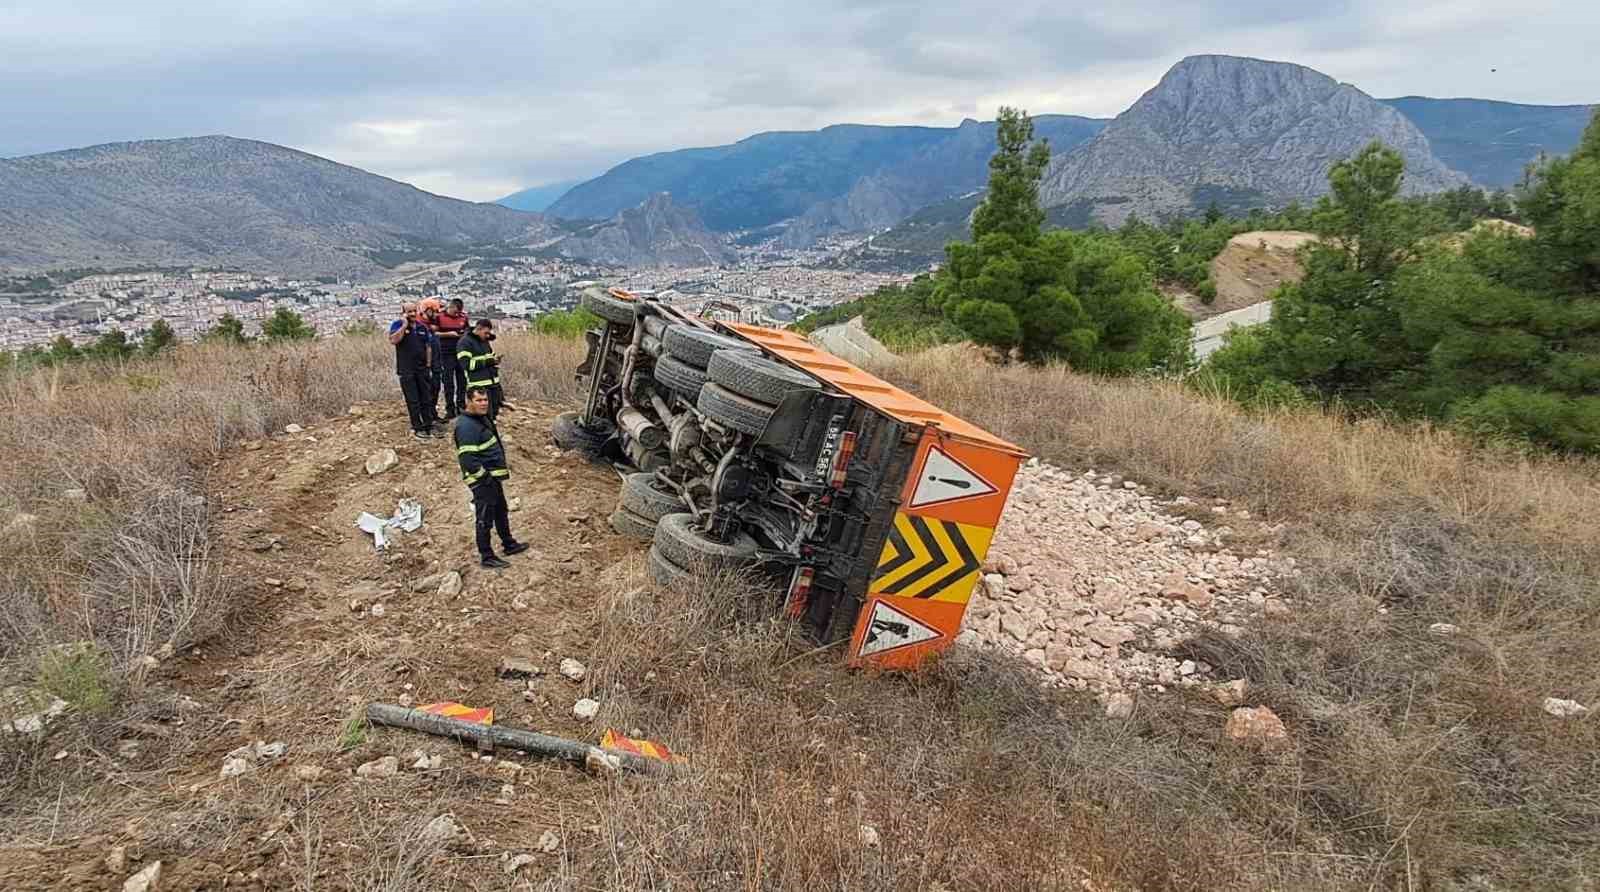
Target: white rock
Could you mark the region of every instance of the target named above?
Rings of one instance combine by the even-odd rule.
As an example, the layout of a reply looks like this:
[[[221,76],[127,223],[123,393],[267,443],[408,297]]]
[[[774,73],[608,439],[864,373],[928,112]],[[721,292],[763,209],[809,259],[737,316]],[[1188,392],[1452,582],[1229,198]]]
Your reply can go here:
[[[536,860],[531,854],[521,853],[508,858],[503,866],[503,870],[506,875],[514,875],[522,868],[532,863]]]
[[[1134,700],[1128,693],[1118,692],[1110,695],[1106,700],[1104,709],[1106,717],[1118,720],[1125,720],[1131,717],[1134,711]]]
[[[541,835],[536,846],[538,851],[545,854],[554,854],[560,850],[561,846],[561,837],[553,831],[547,829]]]
[[[123,885],[123,892],[158,892],[162,871],[162,862],[158,860],[151,863],[146,866],[136,874],[126,880]]]
[[[103,862],[108,872],[114,875],[122,874],[126,868],[126,847],[119,845],[111,848]]]
[[[564,658],[560,661],[559,668],[560,674],[569,679],[575,682],[580,681],[585,677],[586,672],[586,668],[583,663],[573,658]]]
[[[1590,712],[1589,708],[1573,700],[1548,697],[1543,701],[1543,710],[1548,714],[1560,718],[1571,718],[1582,717]]]
[[[291,423],[286,425],[284,429],[285,433],[290,434],[297,434],[302,433],[304,429],[300,424]]]
[[[241,776],[253,770],[254,764],[250,759],[238,757],[231,757],[224,760],[220,770],[220,776],[224,778],[231,778]]]
[[[376,603],[370,606],[368,611],[371,616],[375,618],[383,618],[386,614],[386,607],[381,603]]]
[[[436,754],[431,755],[421,754],[411,765],[412,770],[421,771],[437,770],[442,766],[443,756]]]
[[[444,574],[439,584],[438,595],[442,597],[451,598],[460,594],[462,587],[462,578],[459,572],[453,570]]]
[[[376,475],[395,467],[398,463],[398,456],[395,450],[391,448],[386,448],[369,456],[365,464],[366,472],[371,476]]]
[[[447,842],[461,833],[460,828],[451,815],[443,814],[431,820],[423,829],[420,835],[423,840],[436,843]]]
[[[1459,633],[1459,627],[1453,624],[1440,622],[1432,624],[1428,627],[1429,634],[1439,637],[1448,637],[1453,636]]]
[[[87,498],[86,490],[82,488],[69,488],[61,491],[61,496],[64,500],[76,502],[85,502]]]
[[[1244,703],[1248,689],[1248,682],[1244,679],[1237,679],[1215,686],[1211,690],[1211,695],[1221,706],[1238,706]]]
[[[394,756],[385,756],[378,759],[365,763],[357,768],[356,773],[358,777],[383,778],[392,777],[399,772],[399,759]]]
[[[864,824],[859,826],[858,835],[859,841],[862,846],[868,848],[877,848],[880,844],[880,834],[874,826]]]
[[[1178,674],[1181,676],[1189,676],[1194,674],[1197,670],[1195,662],[1191,660],[1185,660],[1178,666]]]
[[[590,746],[586,752],[585,761],[585,770],[592,775],[598,777],[614,777],[621,773],[621,759],[619,754],[596,747]]]
[[[587,721],[592,720],[598,713],[600,706],[599,702],[588,698],[584,698],[577,701],[574,705],[572,711],[574,717],[580,720]]]

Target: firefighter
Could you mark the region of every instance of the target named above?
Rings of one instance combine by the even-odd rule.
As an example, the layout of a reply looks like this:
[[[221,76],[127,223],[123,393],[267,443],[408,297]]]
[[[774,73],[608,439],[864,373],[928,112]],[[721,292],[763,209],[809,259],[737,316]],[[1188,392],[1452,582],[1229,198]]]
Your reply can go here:
[[[392,322],[388,330],[388,340],[395,347],[396,372],[406,404],[413,436],[420,439],[443,436],[442,432],[435,431],[434,426],[436,420],[430,403],[432,355],[427,327],[417,319],[417,306],[408,302],[403,304],[401,318]]]
[[[486,391],[489,402],[487,417],[493,422],[497,417],[503,400],[498,367],[499,361],[490,344],[494,339],[492,320],[480,318],[473,325],[471,331],[460,338],[456,357],[458,362],[464,370],[468,392],[475,387],[483,387]]]
[[[510,473],[506,463],[504,447],[489,411],[491,402],[490,387],[468,385],[462,414],[454,425],[454,441],[461,471],[472,494],[475,519],[475,538],[481,564],[484,568],[501,569],[511,565],[493,552],[491,541],[491,526],[498,535],[505,555],[510,556],[527,550],[529,546],[514,539],[510,530],[507,504],[502,482]]]
[[[466,397],[466,380],[463,367],[456,361],[460,337],[467,332],[468,322],[461,298],[453,298],[449,302],[446,309],[438,314],[430,324],[440,340],[442,363],[436,363],[436,369],[441,381],[445,398],[445,418],[452,419],[459,413]]]

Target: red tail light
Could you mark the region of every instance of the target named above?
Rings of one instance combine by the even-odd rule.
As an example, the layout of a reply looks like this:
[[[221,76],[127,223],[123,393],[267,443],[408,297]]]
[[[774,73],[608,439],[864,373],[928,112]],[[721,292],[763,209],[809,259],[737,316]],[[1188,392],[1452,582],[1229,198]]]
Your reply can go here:
[[[837,490],[842,488],[846,478],[846,471],[857,442],[857,434],[853,432],[846,432],[842,434],[840,446],[834,460],[830,482],[830,486]]]
[[[797,568],[793,578],[787,598],[785,612],[790,619],[797,620],[804,615],[809,603],[809,596],[815,569],[808,567]]]

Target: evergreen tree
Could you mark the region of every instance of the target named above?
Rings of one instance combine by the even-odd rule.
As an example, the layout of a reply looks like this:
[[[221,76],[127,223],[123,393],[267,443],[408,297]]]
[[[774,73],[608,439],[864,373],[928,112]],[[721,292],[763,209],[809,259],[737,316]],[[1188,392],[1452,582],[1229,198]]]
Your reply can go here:
[[[1046,216],[1038,202],[1038,187],[1050,158],[1047,140],[1033,141],[1033,121],[1024,111],[1001,106],[997,118],[997,152],[990,158],[987,194],[972,218],[972,235],[975,242],[991,234],[1006,234],[1020,244],[1032,244],[1039,235]]]
[[[262,326],[262,334],[265,341],[274,342],[311,339],[315,337],[315,331],[298,313],[285,307],[278,307]]]
[[[45,361],[51,364],[58,364],[78,359],[81,355],[80,351],[66,335],[58,335],[51,342],[48,352],[44,356]]]
[[[158,318],[145,333],[142,339],[142,351],[149,356],[154,356],[176,344],[177,340],[176,334],[170,325],[163,319]]]
[[[244,333],[242,322],[230,313],[219,318],[215,325],[202,336],[202,340],[210,342],[217,342],[232,345],[243,345],[251,339]]]
[[[85,355],[98,359],[117,360],[126,359],[134,353],[135,349],[134,345],[129,342],[125,333],[119,329],[114,329],[103,334],[85,351]]]

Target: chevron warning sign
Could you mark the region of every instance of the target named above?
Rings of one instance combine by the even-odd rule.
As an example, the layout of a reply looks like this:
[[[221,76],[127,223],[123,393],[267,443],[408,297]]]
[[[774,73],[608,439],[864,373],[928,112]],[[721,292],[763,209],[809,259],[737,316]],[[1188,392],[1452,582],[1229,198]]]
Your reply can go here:
[[[634,739],[623,735],[613,729],[608,729],[602,739],[600,744],[602,748],[617,750],[667,762],[685,762],[684,757],[674,754],[665,744],[645,739]]]
[[[869,589],[871,593],[962,603],[969,601],[993,533],[993,529],[897,512]]]
[[[493,724],[493,708],[474,708],[458,703],[448,701],[423,705],[415,707],[420,711],[445,717],[478,724],[489,725]]]

